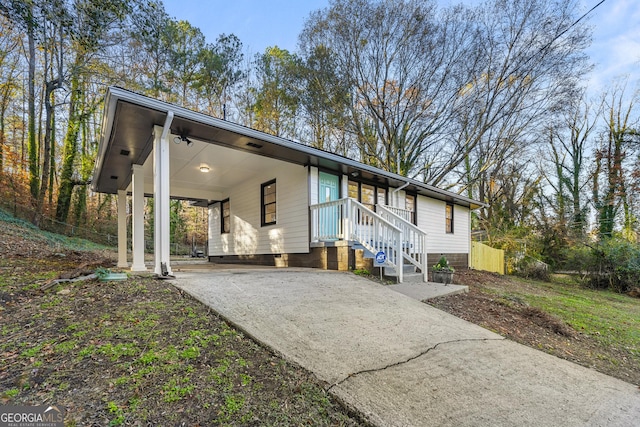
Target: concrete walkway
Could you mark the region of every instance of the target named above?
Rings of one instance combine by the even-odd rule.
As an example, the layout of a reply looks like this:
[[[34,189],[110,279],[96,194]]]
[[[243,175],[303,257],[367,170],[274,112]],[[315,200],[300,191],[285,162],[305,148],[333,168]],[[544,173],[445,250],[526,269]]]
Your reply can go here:
[[[410,282],[385,286],[388,288],[420,301],[424,301],[443,296],[464,293],[468,293],[468,286],[451,284],[447,285],[441,283],[427,282]]]
[[[290,360],[313,372],[319,379],[326,382],[329,392],[377,426],[635,426],[640,418],[640,390],[635,386],[597,372],[504,339],[500,336],[366,279],[351,274],[307,269],[236,269],[181,269],[174,283],[212,308],[248,334]]]

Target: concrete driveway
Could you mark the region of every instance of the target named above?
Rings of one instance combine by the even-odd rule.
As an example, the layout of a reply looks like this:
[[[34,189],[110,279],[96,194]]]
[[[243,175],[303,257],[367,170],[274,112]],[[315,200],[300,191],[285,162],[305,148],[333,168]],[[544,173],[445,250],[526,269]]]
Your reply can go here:
[[[218,267],[214,270],[177,269],[175,284],[212,308],[249,335],[305,368],[327,383],[328,391],[377,426],[637,426],[640,422],[640,389],[636,386],[513,342],[482,328],[441,311],[366,279],[347,273],[305,269],[237,268],[227,269]]]

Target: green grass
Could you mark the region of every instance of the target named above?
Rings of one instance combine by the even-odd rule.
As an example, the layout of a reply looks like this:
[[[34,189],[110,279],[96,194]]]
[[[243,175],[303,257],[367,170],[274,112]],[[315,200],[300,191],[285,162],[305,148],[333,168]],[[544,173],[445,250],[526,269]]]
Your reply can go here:
[[[504,292],[503,297],[515,297],[523,300],[533,307],[537,307],[549,313],[557,316],[576,330],[592,337],[604,346],[611,346],[626,350],[640,361],[640,300],[626,295],[604,290],[596,290],[585,288],[567,276],[554,276],[552,282],[525,281],[527,285],[532,285],[534,290],[522,291],[532,286],[517,288]]]
[[[12,224],[20,228],[22,233],[22,237],[26,240],[38,241],[54,249],[70,249],[82,251],[96,251],[114,248],[95,243],[85,239],[74,237],[70,237],[38,229],[36,226],[27,221],[14,217],[3,209],[0,209],[0,223]]]
[[[132,276],[124,283],[83,281],[41,289],[42,285],[60,273],[76,269],[80,261],[63,253],[67,250],[104,249],[88,242],[41,231],[29,223],[12,217],[0,209],[0,238],[22,239],[34,247],[48,249],[29,256],[0,258],[0,291],[8,300],[0,308],[3,318],[12,320],[0,328],[0,402],[12,404],[54,401],[70,408],[66,420],[68,425],[200,425],[359,425],[359,421],[332,400],[325,400],[322,385],[306,372],[283,361],[216,316],[210,309],[185,295],[170,284],[142,276]],[[83,254],[82,259],[103,260],[103,254]],[[64,287],[66,293],[58,293]]]

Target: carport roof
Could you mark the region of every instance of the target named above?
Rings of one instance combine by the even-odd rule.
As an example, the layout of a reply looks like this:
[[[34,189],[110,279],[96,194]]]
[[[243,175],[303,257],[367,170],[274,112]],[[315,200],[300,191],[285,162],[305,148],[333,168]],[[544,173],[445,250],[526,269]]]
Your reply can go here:
[[[153,149],[153,126],[163,126],[170,110],[174,115],[170,131],[174,134],[216,145],[305,166],[313,166],[387,186],[396,187],[404,186],[408,191],[475,209],[485,204],[439,188],[364,164],[345,157],[262,132],[116,87],[110,87],[106,96],[101,135],[92,183],[94,191],[112,194],[128,188],[131,181],[133,164],[143,165]]]

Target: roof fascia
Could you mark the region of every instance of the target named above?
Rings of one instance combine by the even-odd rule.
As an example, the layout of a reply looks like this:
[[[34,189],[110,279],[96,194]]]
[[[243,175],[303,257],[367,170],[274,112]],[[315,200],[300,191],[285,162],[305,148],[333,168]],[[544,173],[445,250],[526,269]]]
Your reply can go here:
[[[263,141],[308,155],[335,162],[342,165],[389,179],[402,182],[408,182],[412,185],[430,192],[438,194],[445,198],[467,205],[472,209],[476,209],[489,206],[484,203],[431,185],[371,166],[359,162],[342,156],[279,137],[271,135],[234,123],[213,117],[127,90],[116,86],[108,87],[107,96],[105,102],[106,107],[103,119],[103,130],[99,146],[99,155],[96,159],[94,182],[96,182],[101,170],[103,159],[111,134],[117,102],[120,100],[165,113],[174,112],[174,118],[178,117],[218,128],[254,139]]]

